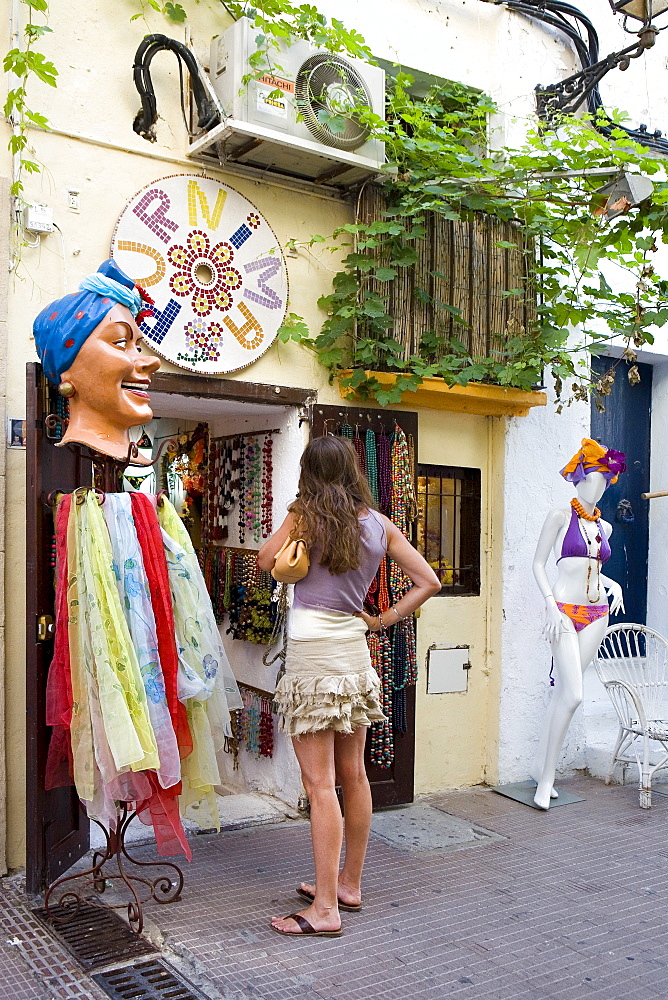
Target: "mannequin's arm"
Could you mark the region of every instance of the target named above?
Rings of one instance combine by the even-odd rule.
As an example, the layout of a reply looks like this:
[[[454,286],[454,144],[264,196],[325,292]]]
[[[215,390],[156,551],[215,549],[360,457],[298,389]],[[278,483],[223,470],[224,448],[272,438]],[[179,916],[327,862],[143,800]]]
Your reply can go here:
[[[625,609],[623,597],[623,592],[620,584],[601,573],[600,579],[606,591],[610,596],[610,613],[614,615],[620,612],[625,613]]]
[[[533,562],[533,573],[539,589],[545,600],[546,610],[546,624],[544,632],[547,638],[551,640],[555,638],[562,624],[561,615],[552,593],[552,588],[546,573],[546,564],[560,530],[564,527],[565,515],[563,510],[555,509],[548,514],[540,534]]]
[[[620,584],[601,573],[600,579],[606,591],[610,596],[610,613],[614,615],[621,611],[623,614],[625,611],[622,588]],[[613,525],[609,522],[602,520],[601,525],[606,536],[609,539],[613,531]]]

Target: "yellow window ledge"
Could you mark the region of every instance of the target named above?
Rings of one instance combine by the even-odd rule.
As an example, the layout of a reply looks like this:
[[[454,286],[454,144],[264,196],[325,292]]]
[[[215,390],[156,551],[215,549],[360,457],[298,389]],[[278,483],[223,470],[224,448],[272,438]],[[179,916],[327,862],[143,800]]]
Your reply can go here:
[[[465,386],[448,386],[440,377],[425,378],[421,386],[414,392],[407,391],[403,396],[402,405],[414,405],[428,408],[480,415],[503,416],[527,416],[533,406],[546,406],[547,394],[539,391],[526,391],[511,387],[505,387],[472,382]],[[393,385],[398,377],[396,373],[373,371],[365,371],[367,378],[374,378],[384,385]],[[358,398],[352,389],[340,387],[341,397],[352,400]],[[341,372],[345,378],[353,371]]]

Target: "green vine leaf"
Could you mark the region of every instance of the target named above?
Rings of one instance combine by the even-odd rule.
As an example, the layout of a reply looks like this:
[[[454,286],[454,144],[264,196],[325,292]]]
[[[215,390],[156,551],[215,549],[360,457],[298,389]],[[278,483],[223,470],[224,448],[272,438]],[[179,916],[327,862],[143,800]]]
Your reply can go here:
[[[188,18],[185,10],[180,3],[165,2],[164,12],[171,20],[177,23],[182,23]]]

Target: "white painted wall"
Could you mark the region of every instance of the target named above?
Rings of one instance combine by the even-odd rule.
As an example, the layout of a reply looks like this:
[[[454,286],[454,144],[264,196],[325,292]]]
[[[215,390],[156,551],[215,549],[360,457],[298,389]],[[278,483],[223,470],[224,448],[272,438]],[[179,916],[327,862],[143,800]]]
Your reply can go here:
[[[558,473],[579,446],[581,438],[589,433],[589,407],[584,404],[574,404],[557,415],[551,392],[547,407],[524,418],[509,418],[507,427],[505,459],[505,510],[503,552],[503,581],[502,670],[499,743],[499,782],[521,781],[527,778],[550,694],[549,679],[551,657],[548,643],[541,635],[544,619],[544,603],[533,578],[531,566],[539,533],[546,515],[554,507],[566,507],[574,492]],[[562,756],[562,769],[584,767],[582,722],[578,713],[569,731]]]

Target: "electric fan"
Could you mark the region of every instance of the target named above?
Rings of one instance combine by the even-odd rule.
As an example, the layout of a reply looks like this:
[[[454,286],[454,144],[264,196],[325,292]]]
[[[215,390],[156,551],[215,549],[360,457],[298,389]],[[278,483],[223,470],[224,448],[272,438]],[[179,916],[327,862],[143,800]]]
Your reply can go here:
[[[360,108],[371,109],[372,99],[366,84],[355,68],[342,58],[334,54],[321,52],[310,56],[301,66],[298,72],[295,85],[295,104],[307,127],[316,140],[324,144],[344,150],[353,150],[364,144],[371,133],[360,121],[357,112]],[[342,131],[336,131],[327,123],[327,116],[336,117],[344,122]]]

